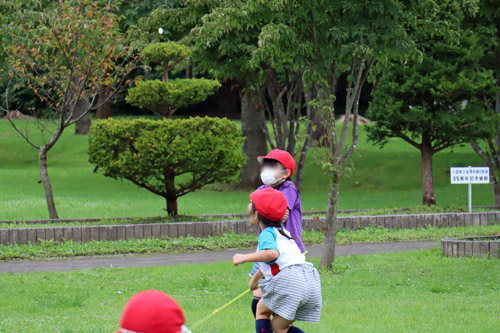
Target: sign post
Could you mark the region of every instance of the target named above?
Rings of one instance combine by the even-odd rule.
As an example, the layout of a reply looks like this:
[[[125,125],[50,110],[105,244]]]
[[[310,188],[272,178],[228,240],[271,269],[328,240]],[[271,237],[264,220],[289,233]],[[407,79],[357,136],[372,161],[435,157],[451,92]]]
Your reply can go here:
[[[472,211],[472,183],[469,183],[468,186],[468,210],[470,214]]]
[[[490,183],[489,175],[490,177],[489,167],[450,167],[450,176],[451,184],[468,184],[468,203],[469,213],[472,212],[472,184],[486,184]]]

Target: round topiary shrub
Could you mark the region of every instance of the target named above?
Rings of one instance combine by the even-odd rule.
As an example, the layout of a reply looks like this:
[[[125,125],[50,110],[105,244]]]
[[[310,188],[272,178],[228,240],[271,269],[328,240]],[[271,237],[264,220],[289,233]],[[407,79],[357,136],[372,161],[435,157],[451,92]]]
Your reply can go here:
[[[170,118],[174,112],[180,108],[202,102],[209,96],[217,92],[221,85],[218,81],[204,78],[176,79],[172,80],[168,80],[169,72],[181,63],[187,61],[191,52],[188,47],[174,42],[165,42],[147,45],[142,52],[142,59],[146,64],[151,63],[159,64],[163,69],[162,80],[146,80],[148,81],[137,80],[136,86],[129,89],[126,102],[134,106],[147,109],[159,116],[166,118]]]
[[[166,119],[158,121],[145,119],[123,120],[112,119],[98,120],[92,125],[88,139],[88,150],[90,163],[97,165],[106,176],[118,179],[126,179],[166,199],[166,209],[169,215],[178,215],[177,198],[213,183],[223,183],[231,181],[241,168],[245,160],[241,153],[243,139],[241,131],[235,123],[225,118],[195,117],[187,119]]]

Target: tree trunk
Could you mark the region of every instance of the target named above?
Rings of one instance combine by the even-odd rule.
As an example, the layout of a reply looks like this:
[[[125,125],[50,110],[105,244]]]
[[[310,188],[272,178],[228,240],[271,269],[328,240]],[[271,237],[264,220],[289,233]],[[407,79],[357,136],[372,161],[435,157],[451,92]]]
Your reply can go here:
[[[177,202],[177,198],[166,198],[166,204],[167,202],[166,209],[169,216],[174,216],[174,217],[178,215],[178,209]]]
[[[500,182],[496,181],[494,181],[491,183],[494,195],[494,205],[496,206],[500,206]]]
[[[295,183],[296,187],[300,190],[303,183],[303,170],[305,166],[305,164],[307,153],[310,143],[310,137],[308,132],[307,135],[305,139],[304,144],[302,147],[299,159],[299,161],[296,173],[296,179]]]
[[[233,118],[238,114],[239,104],[238,106],[239,101],[238,90],[233,88],[234,82],[229,81],[223,83],[216,96],[217,98],[217,115],[223,116],[227,116]]]
[[[299,158],[299,161],[296,173],[296,187],[300,190],[303,183],[303,170],[305,166],[305,163],[309,147],[313,141],[312,137],[313,131],[313,122],[317,114],[316,110],[311,106],[309,104],[311,98],[309,94],[305,94],[306,102],[308,104],[307,109],[307,116],[308,120],[306,128],[306,136],[301,151]]]
[[[299,161],[298,166],[296,172],[296,179],[295,183],[296,187],[300,190],[303,183],[303,171],[305,164],[306,157],[309,144],[309,137],[306,137],[299,157]]]
[[[178,214],[177,198],[177,194],[175,186],[175,175],[169,170],[164,170],[165,185],[166,193],[165,197],[167,205],[166,204],[166,209],[169,216],[177,216]]]
[[[255,96],[248,94],[242,95],[241,96],[241,119],[243,136],[245,136],[245,140],[243,146],[243,152],[247,157],[247,162],[243,168],[240,178],[240,182],[239,186],[243,188],[256,188],[262,184],[260,177],[260,165],[257,160],[257,156],[265,155],[267,152],[267,143],[258,121],[256,120],[258,112],[255,107]]]
[[[162,109],[162,117],[166,119],[170,118],[170,107],[168,105],[164,105]]]
[[[332,268],[333,262],[334,262],[336,243],[336,239],[338,228],[338,221],[337,216],[338,202],[340,186],[340,176],[336,174],[330,185],[330,191],[328,199],[327,212],[325,223],[323,253],[321,257],[320,266],[318,267]]]
[[[495,112],[496,114],[500,114],[500,92],[497,92],[496,95],[495,108]],[[500,87],[500,79],[498,80],[497,81],[497,86]]]
[[[109,93],[110,87],[108,86],[101,86],[98,95],[98,104],[100,105],[96,110],[96,119],[106,119],[110,117],[111,115],[111,108],[112,102],[110,98],[107,97],[109,97]]]
[[[91,124],[91,116],[89,111],[90,107],[90,102],[89,104],[88,98],[83,98],[77,102],[73,118],[79,118],[83,113],[87,114],[75,123],[75,134],[80,135],[86,135],[89,133]]]
[[[52,188],[47,168],[47,152],[45,148],[41,148],[39,152],[39,163],[41,179],[42,183],[44,187],[45,195],[50,219],[59,219],[56,209],[53,196]]]
[[[323,141],[325,140],[321,141],[321,138],[324,134],[325,130],[322,122],[322,118],[320,112],[316,112],[316,113],[313,118],[313,124],[315,128],[315,130],[311,133],[310,137],[313,142],[317,143],[318,148],[319,147],[325,147],[328,145]]]
[[[164,66],[164,70],[162,76],[162,81],[166,83],[167,81],[168,83],[168,66],[166,63]]]
[[[423,204],[428,206],[437,204],[436,202],[433,184],[432,161],[433,156],[434,152],[430,144],[424,137],[422,143],[421,149],[422,171],[423,200]]]

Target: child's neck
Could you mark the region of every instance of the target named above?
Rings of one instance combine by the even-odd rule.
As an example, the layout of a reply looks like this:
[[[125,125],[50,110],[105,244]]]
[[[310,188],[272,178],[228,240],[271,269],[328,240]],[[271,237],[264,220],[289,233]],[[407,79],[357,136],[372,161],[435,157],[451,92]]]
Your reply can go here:
[[[270,185],[270,187],[276,189],[280,187],[285,181],[286,183],[286,179],[283,180],[278,182],[274,184]]]
[[[259,223],[259,226],[261,230],[262,231],[268,227],[269,226],[265,225],[261,220]]]

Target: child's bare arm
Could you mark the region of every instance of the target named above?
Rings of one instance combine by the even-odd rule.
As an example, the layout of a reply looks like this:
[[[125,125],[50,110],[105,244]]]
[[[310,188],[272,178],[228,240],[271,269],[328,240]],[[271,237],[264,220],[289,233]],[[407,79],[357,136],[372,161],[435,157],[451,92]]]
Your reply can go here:
[[[276,250],[270,249],[266,249],[268,250],[262,250],[255,253],[247,254],[246,255],[240,254],[235,254],[233,257],[233,264],[236,266],[243,263],[250,262],[269,262],[275,260],[279,257],[279,252]]]
[[[249,288],[250,290],[254,290],[258,288],[259,286],[259,282],[260,280],[263,276],[262,270],[259,268],[257,272],[253,275],[249,283]]]

